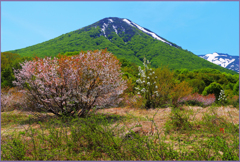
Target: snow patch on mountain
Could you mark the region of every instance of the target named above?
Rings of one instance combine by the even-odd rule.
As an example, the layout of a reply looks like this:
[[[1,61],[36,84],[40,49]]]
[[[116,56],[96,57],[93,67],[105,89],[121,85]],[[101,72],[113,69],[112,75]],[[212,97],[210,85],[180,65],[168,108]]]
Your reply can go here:
[[[105,38],[106,36],[105,31],[108,26],[108,24],[104,23],[102,27],[104,28],[100,29],[103,31]]]
[[[220,56],[216,53],[212,53],[214,54],[208,54],[204,55],[208,58],[206,59],[211,62],[215,59],[216,59],[216,56]]]
[[[114,22],[112,19],[107,19],[111,22],[109,23]]]
[[[219,55],[219,54],[215,52],[216,53],[211,54],[207,54],[204,56],[199,56],[213,63],[221,66],[225,68],[231,63],[235,61],[235,59],[226,59],[228,58],[223,59],[222,57],[227,57],[227,55]],[[221,56],[221,58],[217,57],[220,56]]]
[[[114,28],[116,35],[117,33],[117,27],[113,25],[111,26]]]
[[[122,20],[131,26],[133,26],[134,27],[129,20],[125,19]]]
[[[172,46],[172,44],[166,41],[155,34],[155,33],[148,31],[144,28],[135,23],[130,21],[126,19],[123,19],[123,21],[130,25],[134,27],[138,27],[137,28],[145,33],[146,33],[150,35],[154,38],[168,44],[168,45]]]
[[[228,69],[233,70],[239,73],[239,56],[233,56],[226,54],[224,54],[215,52],[211,54],[201,55],[197,55],[200,57],[213,63]]]
[[[152,37],[161,41],[169,44],[170,45],[172,45],[159,37],[154,33],[150,32],[146,30],[142,27],[138,25],[137,24],[132,22],[135,26],[136,24],[136,27],[142,31],[151,35]]]

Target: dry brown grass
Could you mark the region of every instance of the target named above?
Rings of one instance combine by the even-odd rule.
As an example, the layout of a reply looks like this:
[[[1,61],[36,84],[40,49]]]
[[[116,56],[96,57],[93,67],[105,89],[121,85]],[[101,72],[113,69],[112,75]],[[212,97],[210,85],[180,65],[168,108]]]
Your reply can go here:
[[[197,106],[184,106],[183,109],[186,110],[193,110],[194,114],[190,116],[190,120],[194,120],[201,121],[204,115],[205,114],[209,114],[214,115],[216,113],[217,116],[222,117],[226,120],[229,121],[233,121],[234,124],[239,124],[239,110],[235,108],[233,108],[229,106],[224,106],[213,108],[211,108],[211,106],[205,108]]]
[[[150,109],[149,110],[143,109],[131,108],[125,107],[127,108],[116,108],[100,109],[96,111],[96,113],[109,114],[113,114],[123,116],[127,116],[127,115],[136,117],[138,118],[134,120],[132,119],[130,120],[126,123],[120,123],[119,127],[121,127],[125,125],[129,129],[137,125],[142,125],[143,131],[143,132],[147,133],[151,133],[156,132],[156,129],[161,130],[159,131],[164,130],[163,128],[166,122],[166,121],[170,119],[169,116],[171,112],[171,108]],[[239,124],[239,111],[236,109],[228,106],[226,107],[219,107],[214,110],[219,117],[222,117],[228,121],[233,121],[234,124]],[[209,107],[204,108],[196,106],[184,106],[182,111],[187,111],[192,110],[193,112],[191,116],[190,114],[190,120],[193,121],[201,121],[205,113],[206,114],[214,114],[212,113],[212,109],[213,108]],[[7,114],[11,113],[16,114],[23,114],[30,115],[33,113],[25,111],[24,112],[17,110],[15,110],[11,112],[1,112]],[[28,124],[24,125],[15,125],[11,128],[17,129],[19,131],[20,131],[29,126]],[[41,115],[43,116],[43,119],[46,115],[53,116],[53,114],[49,113]],[[8,128],[1,128],[1,133],[5,132]],[[156,125],[156,127],[153,125],[151,120],[154,116],[154,122]],[[39,127],[38,123],[31,126],[37,128]],[[229,116],[229,112],[230,114],[232,116]],[[153,129],[150,128],[153,126]],[[115,123],[113,126],[116,125]],[[201,127],[200,125],[199,128]]]

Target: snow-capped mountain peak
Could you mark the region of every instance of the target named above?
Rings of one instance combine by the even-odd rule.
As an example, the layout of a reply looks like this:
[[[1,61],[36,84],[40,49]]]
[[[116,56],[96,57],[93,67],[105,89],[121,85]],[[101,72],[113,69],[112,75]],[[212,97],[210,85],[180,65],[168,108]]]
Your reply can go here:
[[[126,34],[133,36],[137,31],[138,30],[140,30],[153,38],[163,42],[171,46],[173,46],[177,48],[179,48],[179,46],[168,41],[161,37],[155,33],[135,23],[128,19],[124,18],[125,19],[114,17],[108,17],[110,18],[105,18],[101,20],[96,23],[94,23],[95,28],[96,26],[96,25],[100,27],[102,32],[102,35],[106,37],[112,33],[112,32],[116,32],[114,33],[119,34],[123,32]],[[126,33],[127,32],[129,33]]]
[[[215,53],[203,55],[197,55],[200,57],[213,63],[228,69],[233,70],[239,73],[239,56],[233,56],[226,54],[214,52]]]

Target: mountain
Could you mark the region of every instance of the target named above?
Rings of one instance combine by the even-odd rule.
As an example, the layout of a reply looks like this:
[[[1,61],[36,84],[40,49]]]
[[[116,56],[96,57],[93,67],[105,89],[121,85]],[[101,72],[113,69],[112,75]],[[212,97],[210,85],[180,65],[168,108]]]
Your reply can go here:
[[[63,54],[71,54],[71,52],[75,52],[100,49],[105,49],[106,47],[108,51],[113,53],[118,59],[124,58],[140,66],[143,66],[143,58],[146,57],[151,63],[152,67],[156,68],[162,66],[167,66],[171,69],[178,69],[185,68],[189,70],[208,68],[216,69],[222,72],[235,73],[235,72],[216,65],[201,58],[189,51],[183,49],[178,45],[169,41],[146,28],[142,27],[128,19],[113,17],[109,17],[98,21],[90,25],[68,33],[59,36],[53,39],[35,45],[20,49],[9,51],[8,52],[16,53],[22,56],[29,56],[31,57],[35,55],[39,57],[51,56],[55,56],[60,53]]]
[[[142,27],[128,19],[123,19],[115,18],[111,17],[113,18],[107,18],[103,19],[100,21],[91,25],[90,27],[95,27],[100,26],[104,36],[107,38],[113,32],[115,32],[117,34],[122,33],[126,34],[130,34],[130,38],[134,35],[132,34],[136,32],[132,32],[133,29],[136,28],[140,30],[153,38],[161,41],[171,46],[173,46],[178,48],[180,47],[173,43],[172,43],[161,37],[156,34],[148,29]],[[133,27],[135,27],[133,28],[129,28],[129,25]],[[125,39],[126,42],[130,40],[129,39]],[[102,35],[101,33],[100,35]]]
[[[238,74],[239,72],[239,56],[233,56],[223,53],[219,53],[215,52],[215,53],[203,55],[197,55],[202,58],[203,58],[208,61],[220,66],[237,72]]]

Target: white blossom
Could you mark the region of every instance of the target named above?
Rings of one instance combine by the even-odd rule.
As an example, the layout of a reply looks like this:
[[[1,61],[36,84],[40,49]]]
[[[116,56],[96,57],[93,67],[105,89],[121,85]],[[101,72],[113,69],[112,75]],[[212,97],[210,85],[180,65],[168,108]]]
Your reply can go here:
[[[135,81],[138,83],[140,83],[142,81],[139,79]]]
[[[138,67],[139,71],[141,71],[141,66]]]

